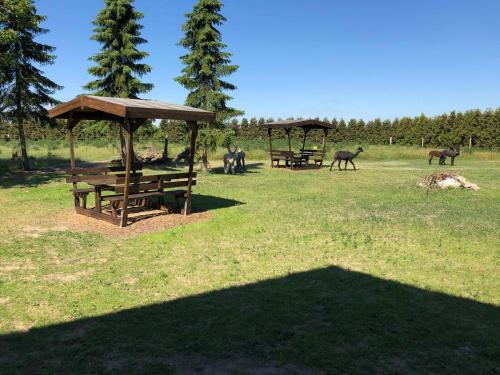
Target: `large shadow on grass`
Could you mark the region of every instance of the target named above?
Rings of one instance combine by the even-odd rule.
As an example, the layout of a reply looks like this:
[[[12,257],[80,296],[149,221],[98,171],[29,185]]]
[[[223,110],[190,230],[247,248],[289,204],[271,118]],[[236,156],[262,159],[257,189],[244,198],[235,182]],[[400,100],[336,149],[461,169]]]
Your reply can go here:
[[[101,373],[106,369],[114,369],[118,373],[162,372],[172,368],[177,353],[229,359],[242,357],[264,362],[276,361],[281,364],[293,364],[332,373],[492,373],[499,370],[500,311],[498,307],[421,289],[334,267],[329,267],[270,280],[123,311],[0,337],[0,370],[27,373]],[[208,361],[198,367],[210,366]]]

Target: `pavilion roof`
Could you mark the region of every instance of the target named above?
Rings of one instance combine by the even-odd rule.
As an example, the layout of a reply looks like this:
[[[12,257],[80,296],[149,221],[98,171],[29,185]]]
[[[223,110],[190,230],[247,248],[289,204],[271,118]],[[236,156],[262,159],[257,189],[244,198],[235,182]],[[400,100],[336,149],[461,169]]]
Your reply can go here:
[[[314,119],[306,119],[302,120],[282,120],[263,124],[262,127],[267,129],[271,128],[272,129],[279,129],[288,128],[299,127],[307,129],[333,129],[334,126],[326,122],[321,121]]]
[[[215,120],[215,113],[187,106],[153,100],[106,97],[87,95],[81,95],[68,102],[60,104],[48,111],[51,118],[68,118],[70,113],[77,116],[83,120],[118,120],[126,118],[133,119],[169,119],[191,121],[206,121],[210,122]]]

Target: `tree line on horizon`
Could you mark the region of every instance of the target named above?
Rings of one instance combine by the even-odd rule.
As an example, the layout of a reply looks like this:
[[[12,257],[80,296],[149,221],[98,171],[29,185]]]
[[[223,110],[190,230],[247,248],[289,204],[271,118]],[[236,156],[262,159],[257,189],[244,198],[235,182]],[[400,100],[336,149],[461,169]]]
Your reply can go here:
[[[393,144],[420,146],[424,139],[424,146],[436,147],[465,146],[471,145],[475,147],[489,149],[500,149],[500,108],[493,110],[471,110],[463,112],[452,112],[430,117],[423,114],[419,116],[398,118],[391,120],[376,119],[368,121],[353,119],[348,120],[323,118],[322,121],[332,124],[335,128],[328,133],[327,141],[337,143],[358,143],[378,145],[389,144],[392,140]],[[162,141],[166,136],[171,143],[186,143],[188,130],[185,122],[173,120],[162,120],[157,127],[151,121],[138,130],[137,137],[141,139]],[[275,121],[275,118],[253,117],[248,119],[244,117],[240,119],[233,119],[225,124],[225,128],[232,131],[235,137],[248,140],[267,139],[267,130],[262,128],[262,124]],[[74,129],[74,134],[77,139],[85,140],[108,139],[118,139],[118,127],[110,127],[105,124],[93,121],[86,121]],[[66,135],[64,125],[56,121],[46,125],[26,123],[26,135],[28,139],[64,140]],[[322,140],[322,131],[311,131],[308,135],[308,139],[320,145]],[[8,124],[0,125],[0,136],[5,138],[6,134],[13,134],[14,128]],[[293,129],[292,138],[297,139],[302,139],[304,133],[299,129]],[[273,138],[285,137],[283,131],[273,130]]]

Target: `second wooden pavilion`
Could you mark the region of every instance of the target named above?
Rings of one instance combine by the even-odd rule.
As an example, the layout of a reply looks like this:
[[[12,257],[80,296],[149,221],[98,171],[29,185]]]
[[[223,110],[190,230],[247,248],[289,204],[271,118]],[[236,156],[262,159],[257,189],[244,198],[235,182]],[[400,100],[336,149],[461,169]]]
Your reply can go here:
[[[311,168],[321,168],[326,152],[326,140],[329,130],[334,129],[333,125],[325,122],[313,119],[308,119],[304,120],[286,120],[267,123],[260,125],[267,130],[269,139],[269,145],[271,164],[272,168],[277,167],[288,168],[292,170],[297,170]],[[305,149],[307,135],[312,130],[321,130],[323,133],[322,147],[318,149]],[[274,149],[272,143],[272,131],[277,129],[283,129],[287,137],[288,143],[288,150]],[[301,128],[303,131],[303,137],[302,148],[297,151],[292,151],[291,138],[291,133],[293,128]]]

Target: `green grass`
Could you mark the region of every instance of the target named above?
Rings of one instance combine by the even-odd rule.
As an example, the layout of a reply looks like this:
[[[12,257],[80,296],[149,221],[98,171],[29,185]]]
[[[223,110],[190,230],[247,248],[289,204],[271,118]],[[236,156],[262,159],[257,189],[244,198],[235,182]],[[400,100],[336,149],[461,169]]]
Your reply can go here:
[[[500,277],[500,155],[493,153],[460,154],[453,169],[481,187],[478,192],[450,191],[425,192],[416,186],[418,179],[439,168],[426,165],[426,150],[371,146],[356,161],[359,172],[293,171],[270,169],[267,161],[246,161],[253,166],[246,173],[234,176],[217,173],[200,174],[193,207],[212,208],[212,218],[198,223],[126,239],[103,237],[99,234],[58,231],[51,218],[72,206],[67,186],[59,173],[0,173],[2,223],[0,236],[0,373],[134,373],[174,371],[179,356],[202,356],[208,369],[216,361],[235,361],[240,358],[260,366],[291,366],[290,372],[308,369],[353,373],[492,373],[500,371]],[[90,151],[88,159],[103,160],[109,154]],[[240,202],[217,209],[218,198]]]

